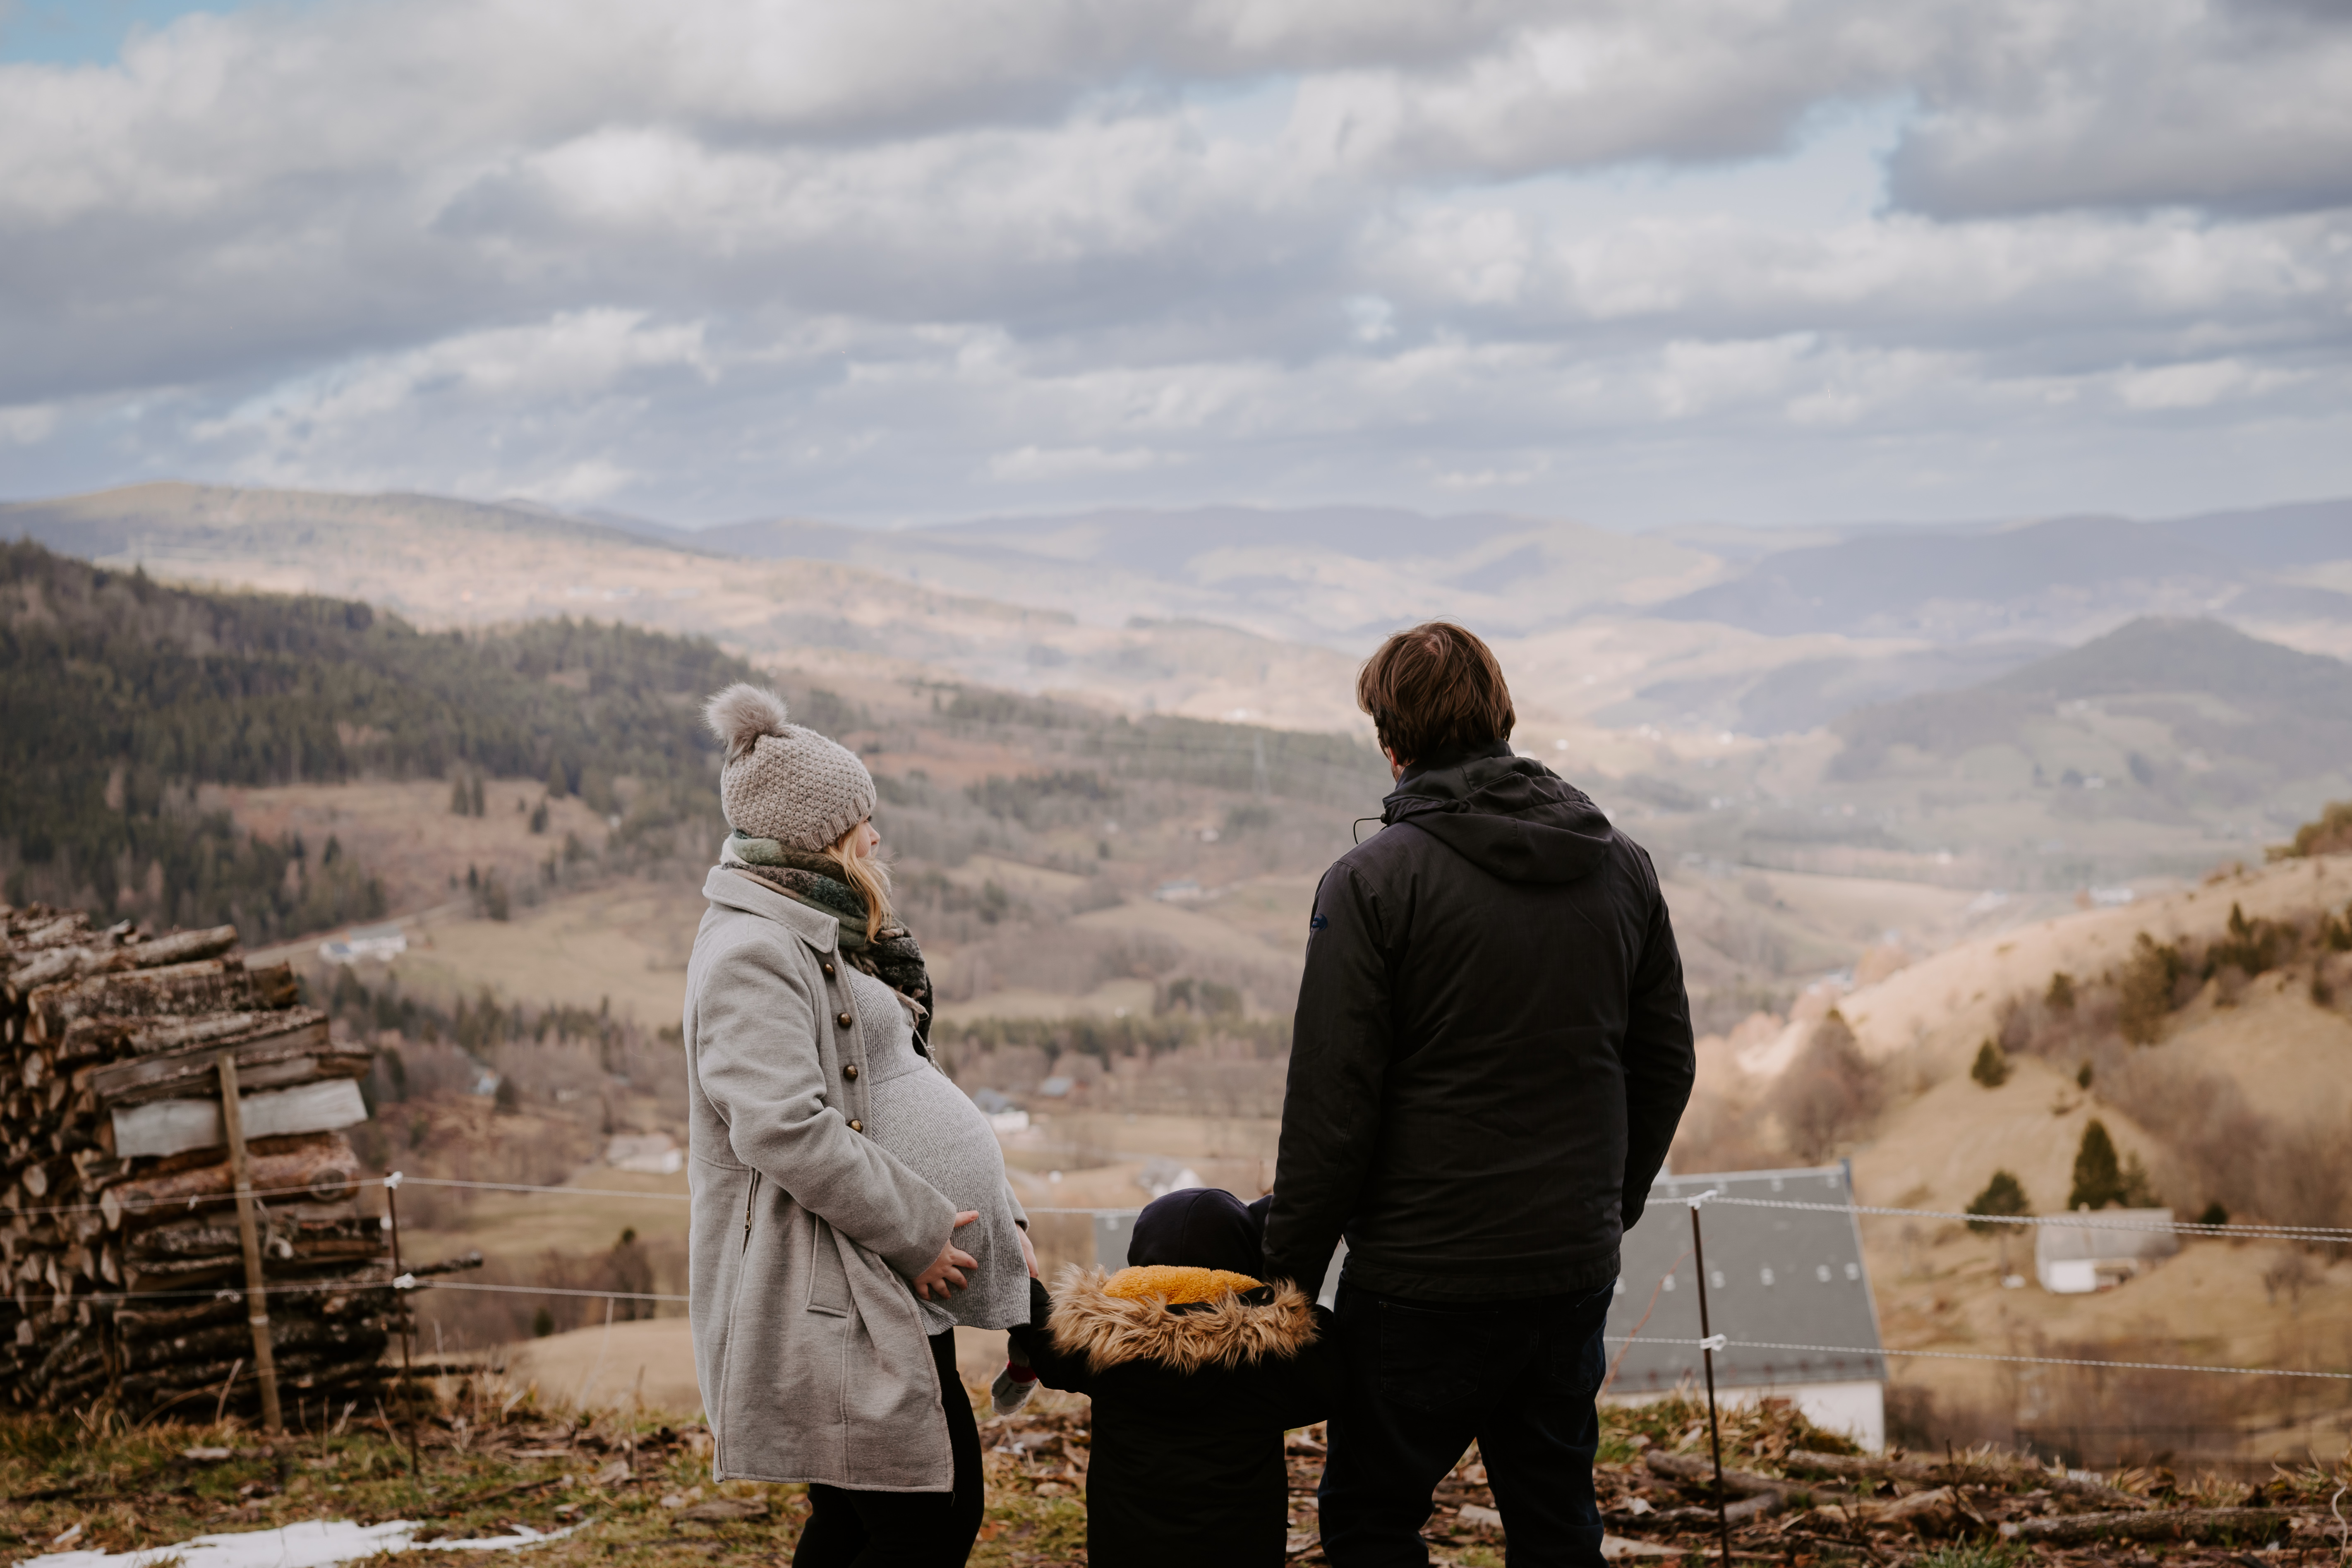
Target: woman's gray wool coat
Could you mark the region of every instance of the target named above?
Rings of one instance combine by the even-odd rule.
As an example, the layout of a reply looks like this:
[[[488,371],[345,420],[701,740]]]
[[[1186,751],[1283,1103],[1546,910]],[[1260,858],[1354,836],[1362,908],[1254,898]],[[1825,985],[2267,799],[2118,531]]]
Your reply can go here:
[[[929,1266],[953,1233],[954,1206],[943,1194],[861,1133],[867,1112],[863,1037],[832,915],[796,902],[740,872],[715,867],[703,889],[709,901],[689,961],[684,1025],[690,1126],[690,1318],[700,1386],[714,1439],[713,1479],[818,1482],[864,1490],[950,1491],[953,1467],[937,1373],[908,1280]]]

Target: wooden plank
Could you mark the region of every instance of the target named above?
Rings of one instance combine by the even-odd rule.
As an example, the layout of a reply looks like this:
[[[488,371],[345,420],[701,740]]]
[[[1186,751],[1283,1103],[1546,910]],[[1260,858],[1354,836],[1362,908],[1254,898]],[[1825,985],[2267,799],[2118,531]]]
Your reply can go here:
[[[219,1093],[218,1114],[226,1131],[236,1184],[236,1206],[256,1368],[259,1377],[264,1431],[274,1434],[283,1428],[244,1121],[244,1097],[240,1094],[235,1050],[222,1051],[217,1059]]]
[[[166,1100],[115,1110],[111,1116],[116,1154],[123,1158],[162,1156],[221,1145],[228,1138],[218,1102],[203,1100]],[[256,1137],[335,1131],[367,1121],[365,1105],[357,1084],[350,1079],[338,1079],[245,1098],[240,1110],[247,1135]]]

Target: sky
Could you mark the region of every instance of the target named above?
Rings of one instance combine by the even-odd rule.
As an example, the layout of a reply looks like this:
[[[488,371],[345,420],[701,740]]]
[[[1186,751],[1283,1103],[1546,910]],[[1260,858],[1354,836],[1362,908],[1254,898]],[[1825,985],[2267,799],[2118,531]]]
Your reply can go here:
[[[1365,503],[1568,517],[1613,527],[2023,517],[2085,510],[2153,515],[2352,493],[2352,6],[2325,0],[300,0],[201,7],[149,0],[0,0],[0,500],[161,479],[508,498],[695,524],[785,515],[876,524],[1116,505]]]

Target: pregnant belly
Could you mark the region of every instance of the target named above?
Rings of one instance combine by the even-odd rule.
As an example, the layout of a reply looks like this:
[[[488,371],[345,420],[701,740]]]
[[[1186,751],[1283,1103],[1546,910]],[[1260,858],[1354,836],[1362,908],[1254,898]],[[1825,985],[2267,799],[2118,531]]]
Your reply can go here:
[[[961,1208],[987,1211],[1002,1206],[1004,1170],[1001,1148],[986,1119],[952,1084],[930,1072],[905,1076],[875,1087],[871,1101],[877,1142]]]

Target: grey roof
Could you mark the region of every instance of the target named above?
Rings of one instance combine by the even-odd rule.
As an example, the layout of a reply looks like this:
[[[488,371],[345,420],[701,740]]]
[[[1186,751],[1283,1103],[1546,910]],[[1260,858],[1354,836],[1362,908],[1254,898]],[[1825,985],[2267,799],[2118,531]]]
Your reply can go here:
[[[2036,1265],[2061,1260],[2118,1260],[2171,1257],[2181,1249],[2171,1208],[2117,1208],[2086,1214],[2081,1225],[2048,1224],[2036,1226]]]
[[[1733,1342],[1714,1358],[1717,1385],[1740,1388],[1885,1378],[1877,1319],[1856,1220],[1853,1215],[1708,1205],[1700,1211],[1712,1328]],[[1843,1167],[1662,1177],[1654,1186],[1643,1219],[1622,1238],[1620,1282],[1609,1314],[1607,1352],[1617,1364],[1611,1394],[1669,1391],[1685,1377],[1699,1379],[1702,1355],[1696,1347],[1644,1343],[1644,1340],[1700,1338],[1700,1318],[1688,1198],[1713,1188],[1726,1196],[1847,1204],[1853,1200]],[[1843,1354],[1742,1349],[1741,1341],[1840,1347]]]

